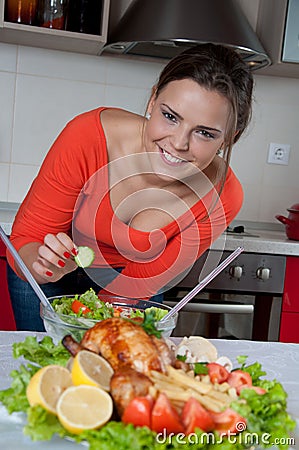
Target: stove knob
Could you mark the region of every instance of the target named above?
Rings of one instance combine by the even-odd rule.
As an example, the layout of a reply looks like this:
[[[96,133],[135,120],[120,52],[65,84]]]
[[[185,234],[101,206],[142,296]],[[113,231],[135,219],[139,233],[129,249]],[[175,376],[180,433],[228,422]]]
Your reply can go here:
[[[265,281],[269,279],[270,277],[270,269],[265,267],[259,267],[256,272],[257,278],[258,278]]]
[[[229,274],[234,278],[240,279],[242,275],[243,269],[241,266],[231,266],[229,269]]]

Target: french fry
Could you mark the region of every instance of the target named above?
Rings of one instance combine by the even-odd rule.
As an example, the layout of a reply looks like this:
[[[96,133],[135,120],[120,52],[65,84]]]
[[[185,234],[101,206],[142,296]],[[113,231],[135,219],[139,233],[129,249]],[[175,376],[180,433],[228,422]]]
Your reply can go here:
[[[155,371],[152,371],[150,376],[154,384],[151,388],[156,392],[162,392],[166,394],[172,403],[178,409],[183,408],[184,403],[192,397],[196,399],[201,405],[210,410],[216,412],[220,412],[228,406],[236,394],[235,390],[230,387],[228,383],[216,384],[211,383],[209,377],[204,375],[200,377],[196,376],[190,372],[185,372],[180,369],[176,369],[169,365],[167,368],[168,373],[167,374]]]
[[[187,388],[191,387],[196,391],[202,394],[206,394],[208,392],[212,389],[212,386],[202,382],[190,377],[183,372],[170,366],[167,367],[167,368],[169,376],[173,379],[179,384],[186,387]]]

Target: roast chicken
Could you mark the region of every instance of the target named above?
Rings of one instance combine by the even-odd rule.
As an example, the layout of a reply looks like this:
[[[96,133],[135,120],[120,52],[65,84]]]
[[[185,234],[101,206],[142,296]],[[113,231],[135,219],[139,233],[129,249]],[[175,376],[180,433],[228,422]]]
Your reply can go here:
[[[85,349],[102,355],[110,364],[114,370],[114,374],[111,380],[110,389],[117,411],[121,417],[126,406],[134,397],[147,394],[152,383],[149,377],[151,370],[166,373],[166,367],[169,365],[175,365],[175,356],[164,340],[147,334],[140,325],[121,318],[109,318],[98,323],[90,329],[86,331],[80,343],[76,342],[71,336],[65,336],[62,343],[74,357],[78,351]]]
[[[115,371],[129,366],[137,371],[148,375],[151,370],[166,372],[166,366],[174,363],[175,357],[164,340],[159,339],[152,335],[148,335],[141,326],[130,321],[120,318],[109,318],[98,323],[93,327],[86,331],[80,343],[77,343],[71,336],[67,336],[63,339],[63,343],[73,356],[81,349],[86,349],[102,355],[110,364]]]

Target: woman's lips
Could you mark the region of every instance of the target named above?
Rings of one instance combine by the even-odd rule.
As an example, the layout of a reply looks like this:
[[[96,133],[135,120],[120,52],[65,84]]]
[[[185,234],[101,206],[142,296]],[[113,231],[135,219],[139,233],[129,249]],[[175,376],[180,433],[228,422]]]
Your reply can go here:
[[[169,153],[160,147],[159,148],[159,149],[164,161],[168,164],[173,165],[179,165],[183,163],[186,163],[187,161],[180,158],[174,156]]]

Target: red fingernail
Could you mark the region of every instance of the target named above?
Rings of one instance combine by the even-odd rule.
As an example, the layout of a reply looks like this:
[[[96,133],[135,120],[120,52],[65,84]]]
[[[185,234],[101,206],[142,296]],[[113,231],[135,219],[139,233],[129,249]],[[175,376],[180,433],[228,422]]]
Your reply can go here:
[[[65,266],[65,262],[61,260],[58,260],[58,264],[60,267],[64,267]]]
[[[50,277],[53,276],[53,272],[49,271],[46,271],[46,275]]]
[[[78,254],[78,250],[75,248],[73,248],[71,252],[72,252],[72,254],[76,256]]]
[[[69,257],[70,259],[70,255],[71,256],[69,252],[65,251],[63,255],[64,255],[64,257],[68,259]]]

